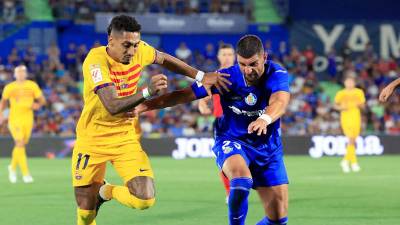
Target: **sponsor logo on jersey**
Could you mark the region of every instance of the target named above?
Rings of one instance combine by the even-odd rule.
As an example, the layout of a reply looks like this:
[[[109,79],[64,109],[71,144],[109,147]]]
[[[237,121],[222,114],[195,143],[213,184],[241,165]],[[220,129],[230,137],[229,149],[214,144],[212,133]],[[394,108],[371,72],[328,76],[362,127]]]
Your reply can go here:
[[[234,106],[229,106],[229,107],[235,114],[240,115],[245,115],[251,117],[255,116],[259,116],[263,114],[265,111],[265,109],[261,110],[251,111],[242,110]]]

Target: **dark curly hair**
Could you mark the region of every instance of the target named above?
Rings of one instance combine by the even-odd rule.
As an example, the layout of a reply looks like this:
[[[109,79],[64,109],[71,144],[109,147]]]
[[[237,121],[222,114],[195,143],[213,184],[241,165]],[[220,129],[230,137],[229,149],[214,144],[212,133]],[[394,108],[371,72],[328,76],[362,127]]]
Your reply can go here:
[[[112,31],[116,31],[123,32],[121,31],[135,32],[139,32],[141,29],[141,25],[137,22],[135,18],[130,16],[124,15],[118,15],[113,18],[110,24],[107,29],[108,36],[109,35],[110,35]]]

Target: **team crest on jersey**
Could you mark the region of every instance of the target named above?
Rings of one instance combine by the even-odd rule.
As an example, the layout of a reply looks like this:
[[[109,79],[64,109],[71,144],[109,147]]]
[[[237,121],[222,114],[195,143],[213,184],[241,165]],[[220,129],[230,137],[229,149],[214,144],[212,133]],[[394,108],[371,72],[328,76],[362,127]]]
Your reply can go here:
[[[249,93],[249,94],[245,99],[246,104],[250,105],[251,106],[255,105],[257,101],[257,98],[255,94],[251,93]]]
[[[81,180],[82,178],[82,176],[80,172],[79,171],[75,171],[75,179],[77,180]]]
[[[224,154],[228,154],[234,149],[230,146],[224,146],[223,149]]]
[[[101,68],[99,64],[93,64],[89,66],[90,73],[93,81],[95,84],[102,81],[103,80],[101,70]]]

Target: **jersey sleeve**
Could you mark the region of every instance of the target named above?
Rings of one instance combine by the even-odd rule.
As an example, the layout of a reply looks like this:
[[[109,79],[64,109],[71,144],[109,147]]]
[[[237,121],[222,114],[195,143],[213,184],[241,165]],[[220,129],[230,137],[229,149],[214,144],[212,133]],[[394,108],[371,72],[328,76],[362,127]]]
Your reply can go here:
[[[155,48],[143,41],[141,41],[139,45],[139,51],[141,55],[141,64],[144,68],[146,66],[154,63],[156,55],[156,51]]]
[[[7,100],[10,98],[10,92],[11,92],[9,84],[8,86],[7,84],[3,90],[2,95],[2,99]]]
[[[36,83],[32,83],[32,87],[34,95],[35,100],[36,99],[39,98],[43,95],[41,90],[40,88]]]
[[[89,54],[85,61],[83,65],[83,70],[84,80],[87,84],[86,85],[96,93],[100,89],[104,87],[113,85],[113,83],[110,78],[109,72],[109,68],[107,63],[107,59],[103,56],[99,55],[98,56]]]
[[[282,69],[280,69],[273,72],[272,76],[268,79],[267,84],[270,88],[272,93],[279,92],[277,91],[282,91],[289,92],[289,77],[287,71]]]

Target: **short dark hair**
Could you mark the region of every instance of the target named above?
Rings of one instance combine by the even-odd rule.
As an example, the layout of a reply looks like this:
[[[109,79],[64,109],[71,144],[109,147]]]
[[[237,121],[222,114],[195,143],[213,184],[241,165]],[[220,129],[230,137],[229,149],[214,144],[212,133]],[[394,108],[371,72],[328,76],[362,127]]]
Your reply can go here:
[[[137,22],[135,18],[130,16],[124,15],[120,15],[113,17],[113,18],[107,29],[108,36],[109,35],[110,35],[112,31],[117,31],[121,32],[125,31],[130,32],[140,32],[141,28],[141,25]]]
[[[223,43],[219,45],[219,50],[224,49],[234,49],[233,45],[228,43]]]
[[[236,49],[237,54],[245,58],[249,58],[256,54],[260,53],[264,51],[262,42],[260,38],[258,36],[254,35],[245,35],[239,40],[237,44]]]

